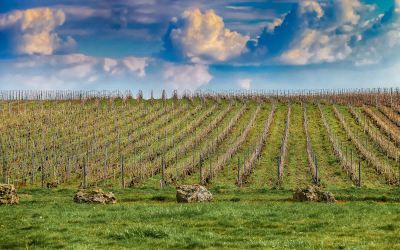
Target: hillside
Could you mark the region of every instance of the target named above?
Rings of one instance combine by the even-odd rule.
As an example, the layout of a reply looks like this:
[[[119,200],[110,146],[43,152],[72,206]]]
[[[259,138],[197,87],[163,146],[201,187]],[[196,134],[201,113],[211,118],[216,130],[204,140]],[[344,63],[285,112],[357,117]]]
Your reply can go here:
[[[84,186],[133,187],[149,186],[160,187],[160,183],[175,185],[179,184],[200,183],[210,186],[226,185],[256,188],[282,187],[291,189],[313,183],[329,187],[340,187],[363,186],[369,188],[377,188],[399,184],[400,166],[398,159],[400,141],[399,114],[396,106],[361,104],[349,101],[358,97],[350,95],[333,96],[338,100],[336,104],[326,98],[313,98],[310,94],[301,97],[271,96],[205,96],[150,100],[126,98],[87,98],[79,100],[14,100],[1,102],[1,179],[6,182],[29,187],[44,186],[48,183],[57,183],[62,186]]]

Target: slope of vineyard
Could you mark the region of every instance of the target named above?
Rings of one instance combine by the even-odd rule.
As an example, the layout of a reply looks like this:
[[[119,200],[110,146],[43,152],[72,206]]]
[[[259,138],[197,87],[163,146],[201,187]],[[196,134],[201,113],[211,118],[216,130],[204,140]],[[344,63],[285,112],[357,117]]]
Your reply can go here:
[[[273,97],[264,98],[240,96],[200,96],[150,100],[115,97],[51,100],[10,100],[0,102],[0,144],[0,181],[28,187],[45,186],[50,182],[63,186],[84,186],[161,187],[167,185],[201,183],[210,186],[239,186],[245,188],[274,187],[294,188],[316,182],[316,175],[321,185],[332,187],[349,187],[358,184],[358,176],[362,178],[362,185],[369,187],[379,187],[398,184],[400,174],[399,153],[396,122],[398,117],[397,111],[384,105],[373,106],[369,105],[350,105],[342,98],[343,104],[332,105],[329,98],[319,109],[316,100],[298,97],[277,99]]]

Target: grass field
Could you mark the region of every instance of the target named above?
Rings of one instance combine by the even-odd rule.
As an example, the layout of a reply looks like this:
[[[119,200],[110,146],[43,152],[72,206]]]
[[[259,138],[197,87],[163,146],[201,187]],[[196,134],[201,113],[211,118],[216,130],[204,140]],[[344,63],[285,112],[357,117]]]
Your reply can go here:
[[[349,97],[351,101],[334,104],[333,99],[301,101],[297,98],[276,101],[272,98],[216,97],[150,100],[94,98],[86,100],[0,101],[0,182],[14,184],[18,189],[21,204],[14,206],[0,206],[0,249],[66,248],[70,249],[177,248],[246,249],[251,248],[270,249],[400,249],[400,163],[400,129],[398,125],[399,109],[386,105],[353,105],[355,97]],[[177,204],[175,197],[175,185],[203,183],[214,194],[214,202],[205,204]],[[312,184],[317,179],[321,188],[332,192],[338,201],[334,204],[314,203],[297,203],[291,200],[294,189]],[[78,187],[99,187],[115,193],[119,203],[112,205],[75,204],[72,199]],[[47,189],[47,183],[56,183],[59,188]],[[263,131],[267,131],[266,139],[260,143]],[[242,176],[247,170],[250,175],[242,180]],[[250,162],[252,155],[257,155],[257,160]],[[160,183],[168,185],[162,190]],[[307,144],[306,127],[309,135]]]
[[[125,189],[112,190],[118,198],[118,204],[104,205],[77,204],[72,201],[75,189],[20,189],[21,203],[17,206],[0,206],[0,248],[5,249],[17,248],[22,249],[53,248],[82,249],[93,249],[97,248],[110,249],[133,248],[142,249],[183,248],[238,249],[258,248],[267,249],[274,248],[285,249],[400,249],[400,226],[398,222],[400,218],[400,189],[362,189],[354,188],[331,190],[339,200],[336,204],[312,203],[297,203],[290,201],[292,194],[290,190],[262,189],[244,188],[240,190],[220,186],[211,189],[215,197],[215,202],[206,204],[177,204],[175,200],[175,191],[172,187],[162,190],[149,188]]]

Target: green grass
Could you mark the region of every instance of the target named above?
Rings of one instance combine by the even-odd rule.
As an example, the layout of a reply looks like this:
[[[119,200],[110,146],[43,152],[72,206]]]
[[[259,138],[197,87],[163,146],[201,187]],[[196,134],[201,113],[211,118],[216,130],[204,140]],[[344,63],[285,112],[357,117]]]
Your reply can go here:
[[[258,140],[271,109],[271,103],[264,103],[246,139],[232,158],[208,185],[215,198],[214,202],[205,204],[176,204],[174,187],[159,190],[161,173],[147,179],[134,189],[111,189],[118,197],[118,204],[112,205],[75,204],[72,199],[80,180],[80,171],[75,163],[75,177],[55,190],[39,189],[33,185],[29,189],[18,182],[21,203],[16,206],[0,206],[0,249],[52,249],[56,248],[79,249],[155,249],[180,249],[184,248],[235,249],[400,249],[400,205],[400,188],[390,189],[382,176],[376,173],[371,164],[362,163],[362,188],[356,188],[342,169],[340,161],[334,154],[317,106],[311,103],[306,104],[311,142],[319,163],[319,175],[322,187],[333,192],[339,201],[335,204],[297,203],[291,201],[293,189],[312,183],[306,151],[306,141],[303,123],[303,110],[301,104],[293,102],[285,172],[281,188],[276,189],[277,173],[277,160],[285,128],[285,121],[288,109],[287,103],[279,102],[276,111],[265,146],[251,176],[241,188],[236,187],[237,159],[244,160]],[[164,120],[172,113],[161,114],[150,124],[140,121],[131,121],[129,112],[136,112],[132,105],[126,112],[121,101],[113,103],[118,108],[100,116],[104,121],[89,129],[83,129],[84,140],[90,139],[93,131],[105,125],[104,134],[99,134],[99,145],[116,136],[115,126],[121,126],[125,142],[132,122],[136,122],[143,131],[149,130],[142,142],[154,138],[169,128],[174,128],[167,133],[167,138],[177,140],[175,145],[165,152],[168,160],[167,173],[181,171],[179,167],[197,157],[209,147],[211,142],[237,113],[244,104],[238,102],[223,120],[193,148],[181,153],[176,162],[170,159],[184,143],[191,141],[227,107],[228,101],[222,101],[213,114],[203,120],[196,130],[180,138],[183,128],[217,102],[211,100],[204,103],[204,107],[192,117],[184,117],[184,112],[175,114],[176,119],[169,121]],[[218,145],[215,153],[210,156],[212,164],[233,145],[248,123],[258,104],[253,100],[247,102],[247,109],[224,140]],[[325,104],[322,109],[334,133],[343,144],[342,150],[354,154],[354,160],[358,159],[360,153],[349,139],[335,115],[332,106]],[[16,150],[22,161],[1,162],[18,173],[10,172],[17,179],[27,172],[19,166],[31,166],[30,146],[18,138]],[[114,158],[109,164],[116,172],[116,177],[97,183],[106,189],[121,186],[116,149],[116,141],[112,140],[114,150],[109,152]],[[337,105],[353,132],[358,132],[360,140],[365,140],[366,136],[349,112],[347,107]],[[161,159],[159,154],[153,161],[140,160],[134,164],[126,158],[126,179],[132,175],[132,170],[143,166],[152,167]],[[30,131],[29,122],[23,122],[31,116],[9,117],[5,114],[5,124],[13,128],[18,124],[23,124],[26,131]],[[66,155],[64,146],[46,153],[59,153],[58,165],[49,165],[53,160],[47,162],[49,172],[54,166],[63,171]],[[177,182],[181,184],[199,183],[199,170]],[[95,119],[89,111],[79,112],[83,104],[74,108],[75,118]],[[161,147],[165,142],[161,139],[139,148],[144,152]],[[62,126],[63,114],[46,115],[47,118],[55,117],[58,122],[50,129],[51,134]],[[383,161],[387,158],[376,146],[370,144],[369,149]],[[3,127],[3,138],[13,138],[14,131]],[[102,169],[102,149],[95,163]],[[136,144],[128,144],[125,150],[129,155]],[[397,169],[397,163],[387,159],[388,164]],[[204,171],[208,171],[210,160],[204,162]],[[175,110],[188,101],[184,101],[175,106]],[[194,106],[200,105],[200,100],[194,100]],[[70,139],[67,133],[61,143]],[[55,102],[51,110],[59,110]],[[98,176],[90,172],[89,179]],[[7,150],[9,160],[13,151]],[[131,133],[138,136],[138,130]],[[51,142],[50,136],[45,143]],[[108,113],[112,116],[104,119]],[[76,126],[71,122],[72,130]],[[169,100],[166,105],[173,105]],[[44,126],[39,122],[39,128]]]
[[[147,188],[139,189],[113,190],[118,199],[118,204],[110,205],[77,204],[72,201],[75,189],[56,189],[52,190],[32,189],[19,190],[21,201],[18,206],[0,206],[0,249],[38,249],[42,248],[93,249],[121,249],[125,248],[148,249],[208,248],[213,249],[247,249],[251,248],[274,249],[393,249],[400,248],[400,226],[397,222],[400,218],[400,189],[361,189],[353,188],[337,190],[331,190],[341,202],[335,204],[311,203],[297,203],[290,201],[292,194],[291,190],[258,189],[244,188],[239,190],[221,186],[211,189],[215,198],[215,202],[204,204],[176,204],[175,199],[175,191],[172,187],[163,190]]]

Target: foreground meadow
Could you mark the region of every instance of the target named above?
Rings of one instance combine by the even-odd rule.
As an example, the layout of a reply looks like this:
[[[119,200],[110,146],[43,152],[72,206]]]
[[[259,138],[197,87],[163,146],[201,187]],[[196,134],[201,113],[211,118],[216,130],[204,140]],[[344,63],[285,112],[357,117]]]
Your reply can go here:
[[[400,224],[400,189],[385,190],[363,189],[353,188],[337,190],[331,190],[339,201],[335,204],[315,203],[298,203],[290,201],[292,194],[291,190],[243,188],[239,190],[223,186],[217,186],[211,189],[215,198],[214,202],[205,204],[177,204],[175,200],[175,189],[171,187],[162,190],[146,187],[135,189],[113,189],[119,203],[111,205],[75,204],[72,199],[75,189],[23,189],[19,191],[21,202],[15,206],[0,206],[0,249],[36,249],[45,248],[90,249],[121,249],[126,248],[149,249],[179,248],[242,249],[254,248],[265,249],[275,248],[282,249],[400,249]]]

